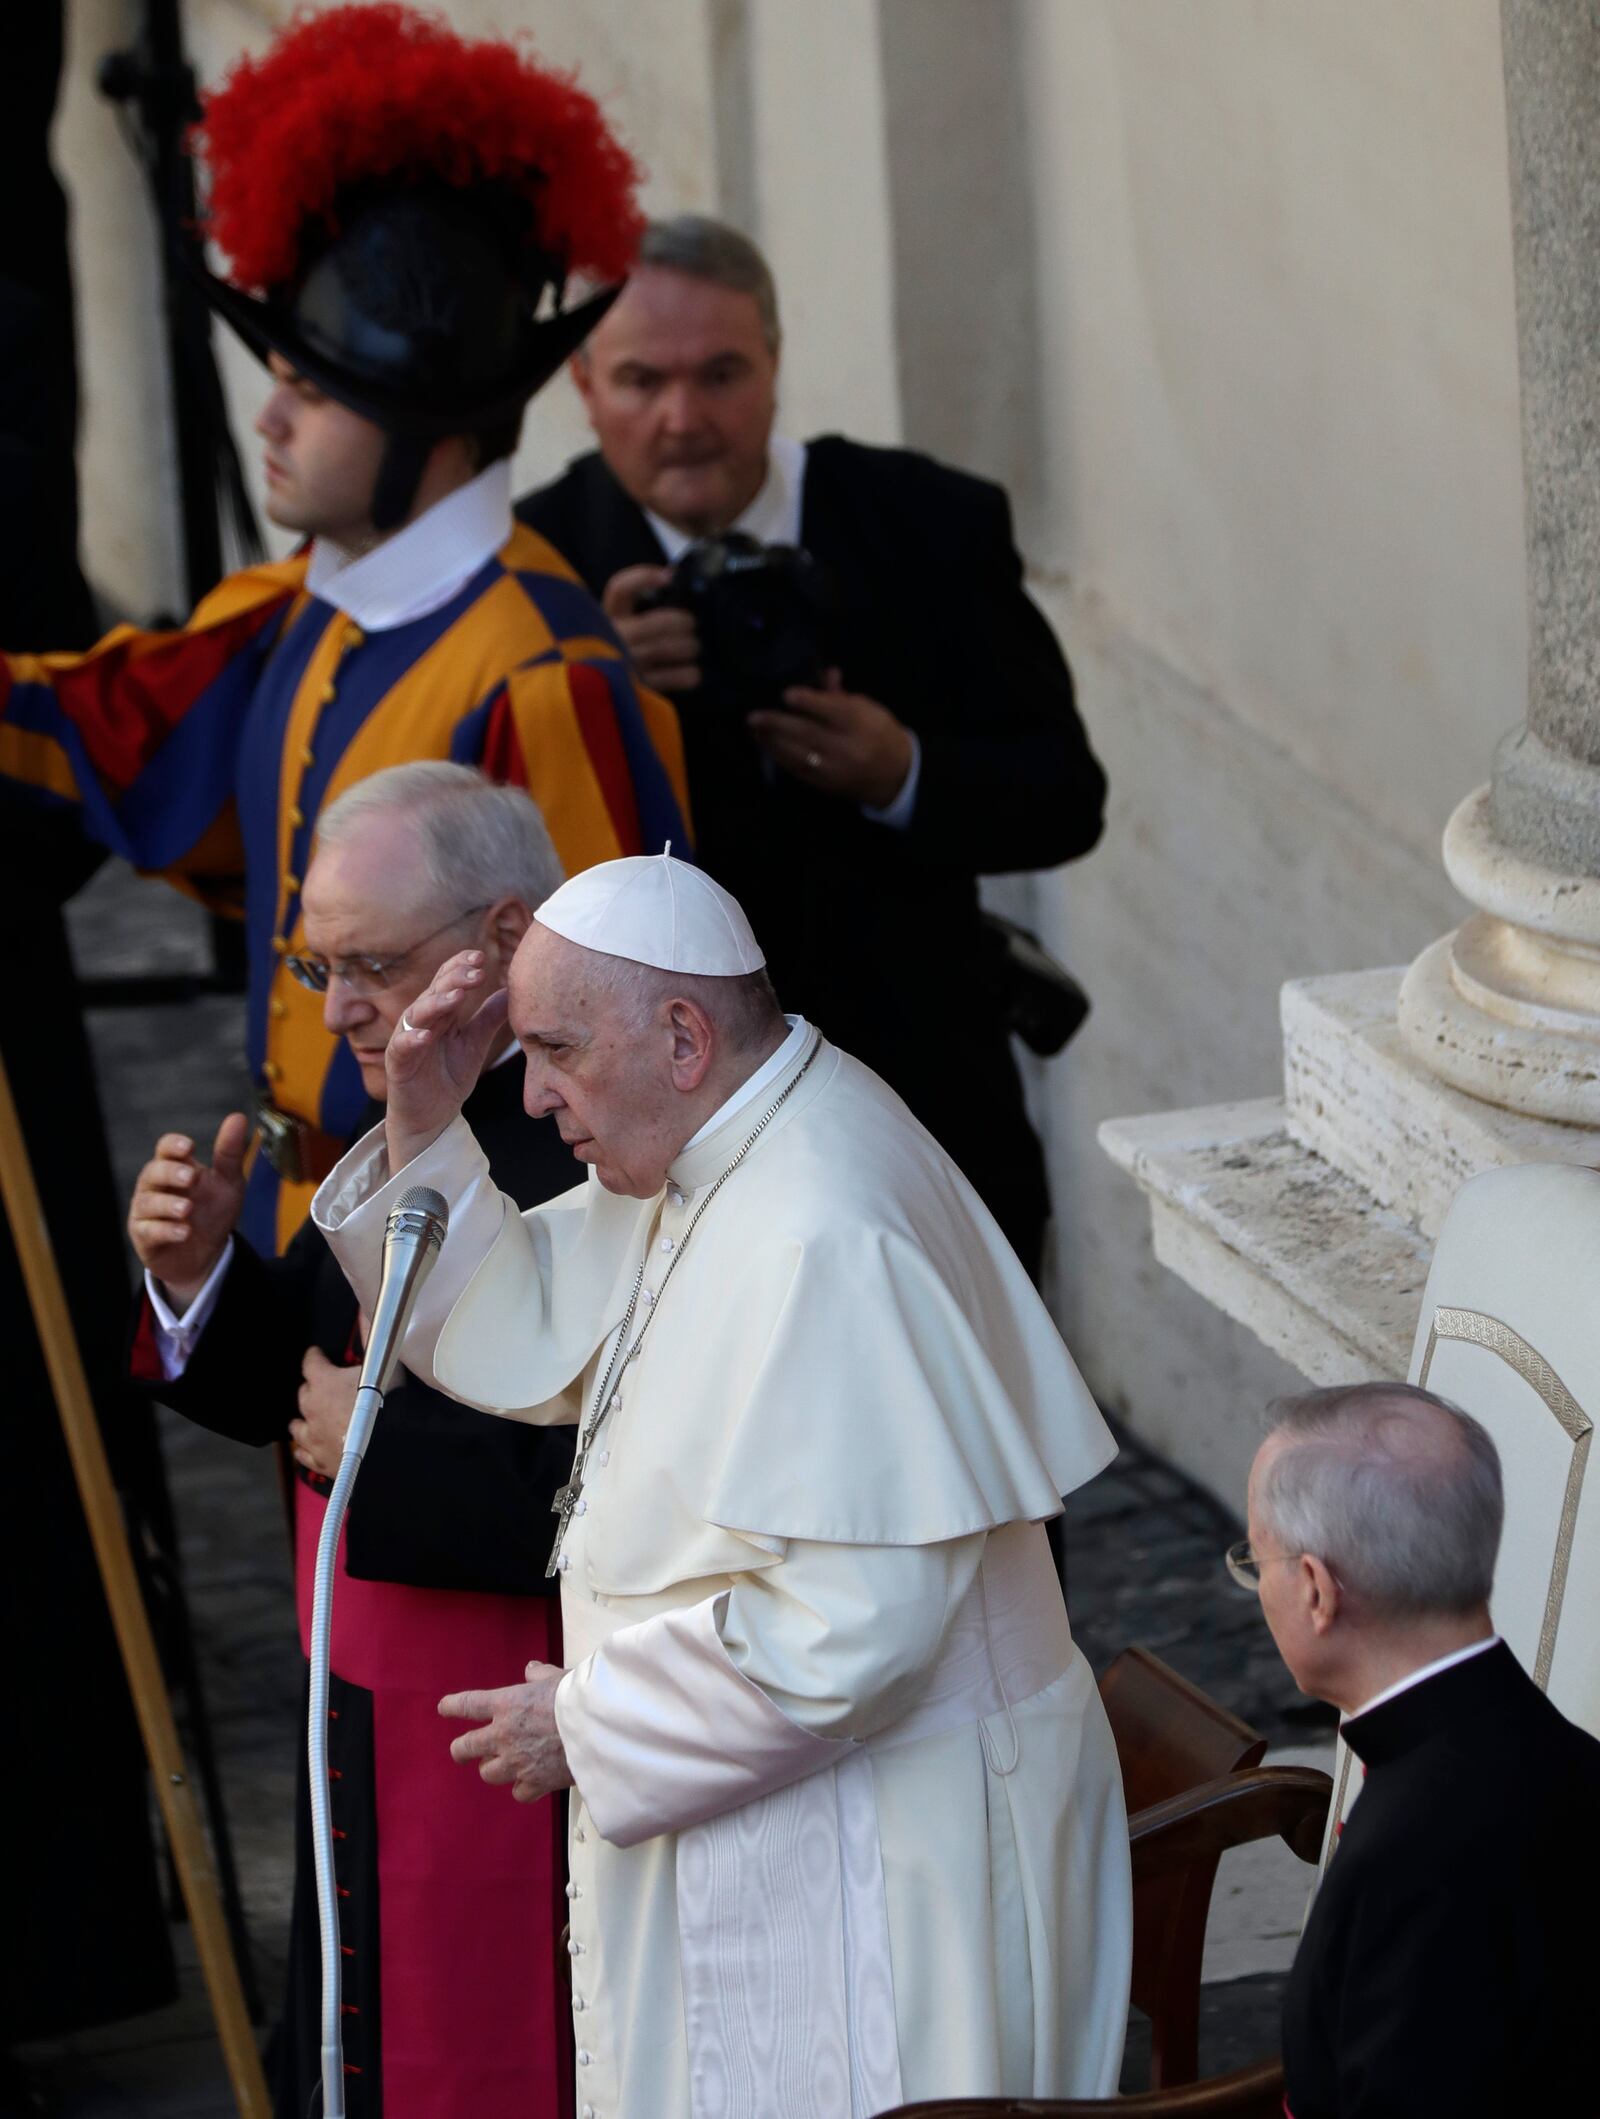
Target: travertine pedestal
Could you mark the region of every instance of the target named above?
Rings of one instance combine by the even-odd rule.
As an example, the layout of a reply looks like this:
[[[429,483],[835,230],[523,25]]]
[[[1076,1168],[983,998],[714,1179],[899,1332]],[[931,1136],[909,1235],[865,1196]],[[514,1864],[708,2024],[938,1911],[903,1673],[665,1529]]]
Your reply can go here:
[[[1481,1170],[1534,1161],[1600,1162],[1600,1139],[1583,1129],[1511,1112],[1447,1087],[1414,1057],[1397,1026],[1397,1008],[1404,971],[1398,967],[1289,983],[1281,994],[1285,1081],[1283,1098],[1111,1121],[1100,1129],[1101,1145],[1150,1197],[1156,1256],[1315,1382],[1404,1374],[1435,1235],[1460,1184]]]

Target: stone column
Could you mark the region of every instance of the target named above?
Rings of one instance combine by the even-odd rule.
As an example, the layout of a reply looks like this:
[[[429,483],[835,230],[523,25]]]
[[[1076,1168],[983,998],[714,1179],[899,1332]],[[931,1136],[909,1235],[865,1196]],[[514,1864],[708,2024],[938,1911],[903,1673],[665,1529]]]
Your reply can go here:
[[[1530,632],[1528,719],[1499,745],[1491,782],[1465,799],[1446,828],[1443,859],[1452,881],[1479,910],[1413,964],[1400,994],[1400,1027],[1412,1051],[1450,1084],[1512,1109],[1586,1125],[1600,1125],[1600,11],[1591,0],[1501,0],[1521,392]]]

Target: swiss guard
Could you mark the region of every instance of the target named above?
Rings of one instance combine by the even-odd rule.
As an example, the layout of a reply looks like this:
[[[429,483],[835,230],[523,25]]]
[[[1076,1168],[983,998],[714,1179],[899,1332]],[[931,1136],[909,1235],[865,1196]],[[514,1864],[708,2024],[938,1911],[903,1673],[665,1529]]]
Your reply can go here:
[[[589,95],[509,42],[467,39],[408,7],[370,3],[304,16],[205,98],[195,141],[207,180],[206,227],[229,271],[206,279],[214,308],[271,368],[278,386],[259,419],[270,518],[307,538],[294,557],[227,576],[177,632],[118,627],[86,654],[0,657],[0,775],[76,811],[89,838],[246,923],[250,977],[247,1051],[257,1086],[258,1145],[243,1228],[266,1251],[286,1244],[367,1104],[354,1058],[324,1030],[320,1002],[281,962],[300,948],[300,890],[321,808],[360,778],[411,758],[453,758],[529,788],[568,871],[686,838],[680,736],[667,703],[635,686],[607,620],[562,558],[510,513],[510,462],[524,406],[578,346],[614,297],[643,225],[633,198],[638,172]],[[580,274],[602,290],[574,300],[568,286]]]

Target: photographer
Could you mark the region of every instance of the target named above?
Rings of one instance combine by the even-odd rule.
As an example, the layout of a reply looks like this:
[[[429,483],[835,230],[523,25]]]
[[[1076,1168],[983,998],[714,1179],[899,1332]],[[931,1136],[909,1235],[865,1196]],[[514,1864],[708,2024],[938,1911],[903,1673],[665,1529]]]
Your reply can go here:
[[[1049,627],[1026,595],[1003,492],[918,454],[825,436],[803,445],[773,433],[780,342],[774,285],[760,251],[738,232],[694,215],[650,226],[632,279],[572,366],[600,446],[516,510],[570,560],[604,604],[642,678],[679,705],[701,863],[744,903],[764,940],[779,991],[895,1087],[971,1179],[1036,1277],[1048,1211],[1042,1156],[1025,1114],[1007,1028],[1018,1008],[1019,970],[1002,934],[979,913],[976,876],[1053,865],[1089,850],[1099,835],[1105,783],[1074,709],[1071,676]],[[778,553],[697,544],[732,530]]]

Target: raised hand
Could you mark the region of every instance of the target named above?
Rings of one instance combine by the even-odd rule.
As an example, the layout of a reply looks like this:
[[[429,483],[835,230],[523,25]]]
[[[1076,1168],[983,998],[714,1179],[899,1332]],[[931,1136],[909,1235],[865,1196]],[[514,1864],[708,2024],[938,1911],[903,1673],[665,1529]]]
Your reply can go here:
[[[485,959],[482,951],[470,950],[455,955],[441,966],[427,990],[408,1005],[386,1048],[385,1063],[388,1088],[385,1122],[391,1172],[398,1172],[447,1128],[472,1090],[492,1050],[506,1038],[507,997],[503,989],[485,994]]]
[[[224,1119],[216,1134],[209,1168],[197,1159],[193,1139],[177,1133],[163,1135],[136,1182],[128,1217],[128,1232],[139,1261],[161,1282],[173,1307],[181,1313],[194,1300],[215,1266],[238,1219],[244,1196],[243,1160],[251,1129],[245,1115],[235,1112]]]

